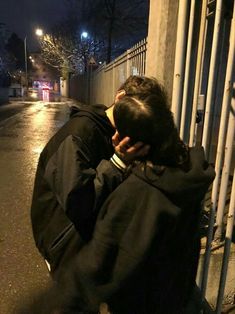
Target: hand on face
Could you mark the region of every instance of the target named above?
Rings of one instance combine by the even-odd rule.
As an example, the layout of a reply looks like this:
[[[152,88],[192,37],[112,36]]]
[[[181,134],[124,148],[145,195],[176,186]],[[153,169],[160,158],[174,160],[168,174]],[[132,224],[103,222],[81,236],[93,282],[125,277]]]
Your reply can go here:
[[[147,155],[149,151],[151,145],[147,145],[142,142],[137,142],[132,145],[130,144],[130,140],[131,141],[129,137],[126,137],[121,140],[120,140],[118,132],[116,131],[112,138],[113,145],[115,149],[115,152],[124,163],[129,164],[140,157],[143,157]]]

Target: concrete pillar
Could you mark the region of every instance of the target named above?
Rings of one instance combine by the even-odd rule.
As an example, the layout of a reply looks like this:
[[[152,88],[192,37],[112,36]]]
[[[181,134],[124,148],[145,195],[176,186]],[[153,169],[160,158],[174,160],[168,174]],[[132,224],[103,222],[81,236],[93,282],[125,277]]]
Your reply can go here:
[[[171,101],[174,68],[175,50],[176,41],[177,23],[179,0],[150,0],[149,24],[148,35],[148,39],[146,61],[146,68],[145,75],[150,76],[156,77],[166,88],[169,96],[169,100]]]

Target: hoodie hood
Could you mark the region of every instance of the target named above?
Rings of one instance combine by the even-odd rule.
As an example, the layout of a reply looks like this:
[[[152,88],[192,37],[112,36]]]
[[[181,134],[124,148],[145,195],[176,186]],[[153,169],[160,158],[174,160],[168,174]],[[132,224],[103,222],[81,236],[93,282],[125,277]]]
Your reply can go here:
[[[202,199],[208,188],[212,182],[215,176],[215,172],[212,166],[207,163],[205,156],[203,147],[194,147],[189,149],[189,155],[191,167],[188,171],[178,168],[174,168],[166,167],[160,175],[157,167],[146,166],[144,170],[143,164],[134,169],[134,174],[150,184],[160,190],[172,200],[175,204],[180,205],[182,198],[184,201],[195,199]]]
[[[94,121],[103,129],[107,132],[107,129],[110,133],[110,137],[111,136],[115,133],[115,130],[106,114],[107,107],[101,104],[91,105],[86,105],[83,104],[79,105],[73,105],[70,109],[70,119],[72,119],[78,117],[84,116],[88,117]]]

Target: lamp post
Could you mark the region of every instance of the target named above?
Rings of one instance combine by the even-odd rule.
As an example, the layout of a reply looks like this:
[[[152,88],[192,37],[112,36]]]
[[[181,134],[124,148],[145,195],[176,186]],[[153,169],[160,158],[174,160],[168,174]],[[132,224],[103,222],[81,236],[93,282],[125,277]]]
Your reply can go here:
[[[27,38],[25,35],[24,42],[24,47],[25,63],[25,79],[26,87],[26,91],[28,91],[28,72],[27,57]]]
[[[87,57],[86,53],[84,49],[84,47],[82,47],[82,50],[84,50],[83,56],[84,58],[84,69],[86,73],[86,101],[89,105],[90,97],[90,80],[89,69]],[[84,45],[86,39],[88,39],[88,32],[84,31],[82,33],[81,31],[80,37],[82,45]]]
[[[25,36],[24,41],[24,49],[25,65],[25,78],[26,92],[28,92],[28,65],[27,48],[27,36]],[[41,36],[43,36],[43,30],[39,28],[38,27],[35,31],[36,35],[40,37]]]

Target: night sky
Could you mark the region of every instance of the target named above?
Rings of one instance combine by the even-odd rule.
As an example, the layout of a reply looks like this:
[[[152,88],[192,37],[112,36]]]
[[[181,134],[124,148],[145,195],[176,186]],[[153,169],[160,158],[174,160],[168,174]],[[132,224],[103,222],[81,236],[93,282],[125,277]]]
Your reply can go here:
[[[27,36],[27,44],[30,49],[36,49],[37,45],[37,41],[36,36],[34,33],[35,28],[39,27],[46,30],[56,22],[57,20],[66,15],[66,6],[64,0],[0,0],[0,23],[5,23],[7,28],[11,32],[15,32],[20,38],[24,39],[25,36]]]

